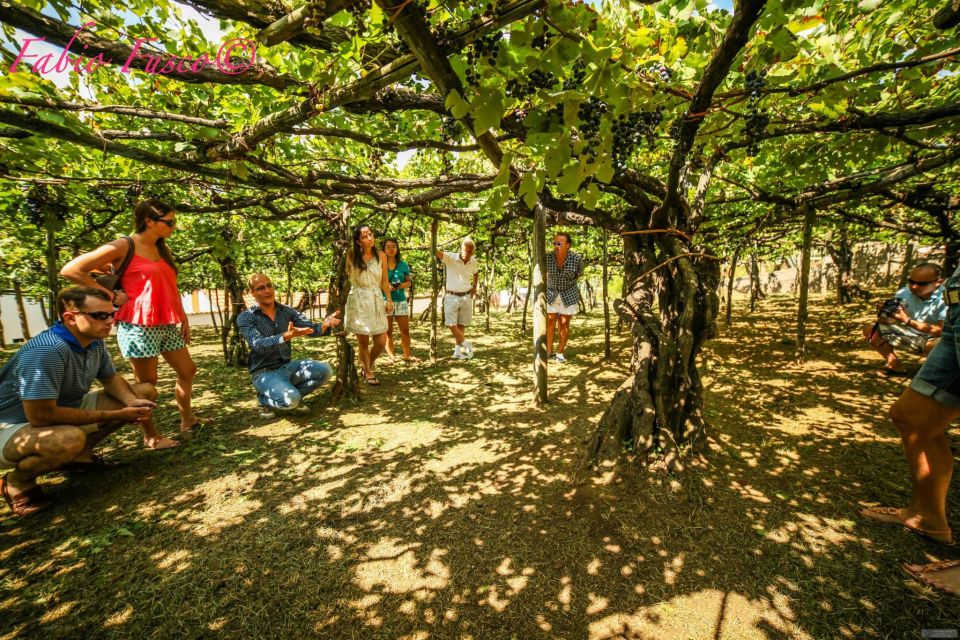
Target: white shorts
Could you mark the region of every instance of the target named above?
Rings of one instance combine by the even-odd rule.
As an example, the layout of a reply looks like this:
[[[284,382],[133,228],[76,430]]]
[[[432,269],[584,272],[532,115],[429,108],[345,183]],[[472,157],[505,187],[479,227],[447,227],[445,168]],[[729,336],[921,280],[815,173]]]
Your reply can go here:
[[[445,322],[446,326],[462,325],[463,326],[469,325],[472,317],[473,307],[473,299],[472,295],[464,295],[460,296],[449,294],[445,294],[443,299]]]
[[[558,294],[553,301],[548,303],[547,314],[555,314],[571,316],[577,314],[579,309],[577,302],[569,306],[565,306],[560,295]]]
[[[3,456],[3,452],[6,445],[18,432],[24,428],[29,427],[30,423],[0,423],[0,468],[16,468],[16,463],[11,462]],[[88,410],[95,410],[97,405],[99,391],[91,391],[83,396],[79,409]],[[99,429],[99,423],[94,423],[85,425],[77,425],[80,429],[89,434]]]

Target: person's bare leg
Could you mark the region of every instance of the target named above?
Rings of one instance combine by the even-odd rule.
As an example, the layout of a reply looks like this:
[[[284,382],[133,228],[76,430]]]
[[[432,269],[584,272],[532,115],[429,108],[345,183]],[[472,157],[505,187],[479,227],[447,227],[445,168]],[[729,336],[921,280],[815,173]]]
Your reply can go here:
[[[923,529],[934,531],[945,531],[949,529],[946,513],[946,498],[953,468],[952,453],[944,433],[949,424],[960,415],[960,409],[940,403],[907,388],[890,409],[890,416],[900,433],[904,451],[910,471],[912,483],[912,497],[910,506],[903,510],[904,520]]]
[[[190,431],[199,421],[195,416],[192,409],[192,390],[197,368],[187,348],[162,353],[163,357],[176,373],[177,379],[175,391],[176,395],[176,400],[181,417],[181,431]]]
[[[75,460],[79,462],[88,462],[92,460],[93,449],[106,437],[125,423],[108,422],[100,424],[98,430],[87,434],[85,446]],[[96,409],[101,410],[116,410],[125,408],[125,404],[102,390],[98,395]],[[130,386],[138,397],[155,402],[158,394],[155,386],[147,383],[136,383]],[[157,438],[149,442],[145,441],[148,447],[156,449],[165,449],[178,446],[180,442],[158,434]],[[143,425],[143,430],[158,433],[152,415],[147,424]]]
[[[904,371],[899,366],[898,358],[893,349],[890,345],[883,341],[879,333],[875,334],[871,340],[871,336],[873,324],[869,323],[862,325],[862,331],[864,338],[885,360],[885,367],[893,371]]]
[[[553,353],[553,348],[555,329],[555,325],[557,321],[557,314],[548,314],[547,317],[546,336],[547,354]]]
[[[358,346],[358,354],[361,362],[364,378],[368,379],[372,376],[370,366],[369,341],[370,337],[362,334],[357,334]]]
[[[411,341],[409,329],[409,316],[397,316],[396,319],[400,333],[404,360],[408,361],[412,359],[411,352]]]
[[[372,337],[372,345],[369,356],[369,370],[373,373],[375,362],[378,357],[384,350],[386,342],[386,334],[377,334]]]
[[[464,334],[464,330],[463,326],[459,325],[450,325],[449,328],[454,338],[457,345],[462,345],[465,338]]]
[[[558,326],[559,342],[557,350],[557,353],[563,354],[569,337],[569,331],[571,316],[560,314],[558,316]]]
[[[385,350],[391,361],[395,359],[395,351],[393,334],[394,320],[394,316],[387,316],[388,326],[386,336],[386,346]],[[397,317],[398,324],[401,317]]]
[[[13,497],[35,486],[38,477],[74,460],[84,448],[87,435],[79,427],[71,425],[56,425],[39,428],[26,427],[17,432],[6,444],[3,451],[3,458],[17,465],[7,476],[8,493]]]
[[[157,372],[158,358],[155,357],[151,358],[130,358],[136,384],[148,384],[156,388],[158,377]],[[141,428],[143,433],[144,444],[149,448],[155,448],[159,446],[170,446],[167,441],[173,442],[161,434],[157,429],[153,420],[141,424]]]

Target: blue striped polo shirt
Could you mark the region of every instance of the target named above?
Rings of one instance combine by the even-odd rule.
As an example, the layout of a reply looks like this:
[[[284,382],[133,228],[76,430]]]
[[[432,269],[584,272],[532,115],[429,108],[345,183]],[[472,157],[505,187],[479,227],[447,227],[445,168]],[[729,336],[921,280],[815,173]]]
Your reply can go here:
[[[44,400],[55,399],[58,406],[78,408],[84,395],[89,392],[95,379],[104,380],[117,374],[103,340],[96,340],[84,349],[71,333],[59,321],[55,326],[42,332],[24,344],[0,371],[0,423],[13,424],[26,423],[27,419],[23,409],[23,400]]]

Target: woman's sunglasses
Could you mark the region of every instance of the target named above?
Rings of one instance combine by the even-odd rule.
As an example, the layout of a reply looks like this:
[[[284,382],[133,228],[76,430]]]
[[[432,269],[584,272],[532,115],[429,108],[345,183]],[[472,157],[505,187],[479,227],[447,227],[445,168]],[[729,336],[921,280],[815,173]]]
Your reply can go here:
[[[937,280],[925,281],[919,281],[911,279],[908,279],[908,284],[915,286],[926,286],[935,282]]]
[[[170,228],[174,228],[177,223],[176,219],[164,219],[160,218],[162,219],[155,219],[156,222],[162,223],[166,225]]]

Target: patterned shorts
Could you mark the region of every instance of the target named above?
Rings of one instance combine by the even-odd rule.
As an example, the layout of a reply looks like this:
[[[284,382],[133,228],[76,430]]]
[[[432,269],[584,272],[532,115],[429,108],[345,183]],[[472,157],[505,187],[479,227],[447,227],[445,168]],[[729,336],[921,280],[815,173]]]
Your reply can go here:
[[[149,326],[137,325],[125,322],[118,322],[117,339],[123,358],[148,358],[157,357],[162,353],[180,350],[187,346],[182,337],[177,325],[165,325]]]
[[[393,312],[386,315],[390,316],[405,316],[409,315],[409,302],[405,300],[406,301],[393,301]]]

